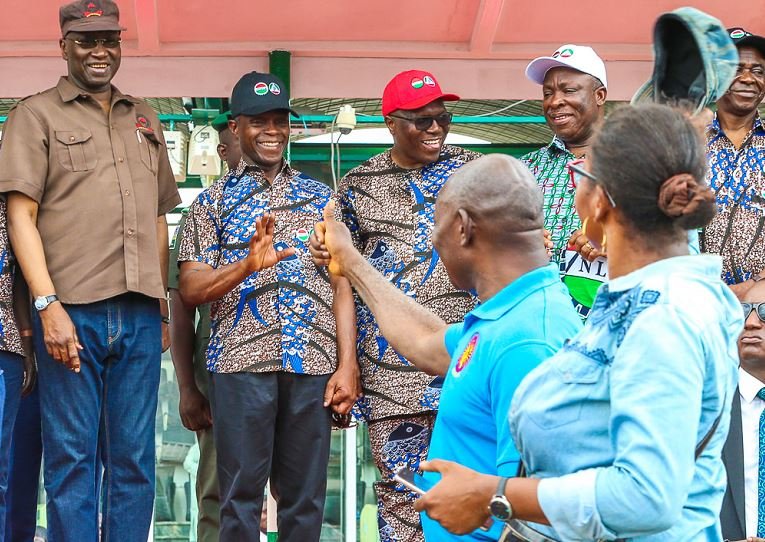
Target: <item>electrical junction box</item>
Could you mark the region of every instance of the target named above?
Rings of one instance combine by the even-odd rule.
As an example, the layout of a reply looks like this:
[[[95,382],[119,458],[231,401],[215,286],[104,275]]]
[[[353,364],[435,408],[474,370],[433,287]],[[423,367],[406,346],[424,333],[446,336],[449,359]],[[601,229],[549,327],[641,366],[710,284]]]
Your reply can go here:
[[[188,162],[188,166],[187,173],[193,175],[207,175],[216,176],[220,175],[221,169],[221,161],[217,153],[217,147],[219,143],[219,139],[218,132],[211,126],[200,126],[193,129],[189,139]]]
[[[187,139],[185,134],[180,131],[164,131],[164,136],[169,159],[176,182],[180,183],[185,182],[186,176],[186,151]]]

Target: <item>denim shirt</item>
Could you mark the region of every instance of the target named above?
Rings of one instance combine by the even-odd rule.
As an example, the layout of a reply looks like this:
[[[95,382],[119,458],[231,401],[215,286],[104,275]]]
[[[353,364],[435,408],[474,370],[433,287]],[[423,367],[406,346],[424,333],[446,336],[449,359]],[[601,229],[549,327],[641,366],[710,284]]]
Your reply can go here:
[[[558,353],[529,374],[516,391],[510,413],[511,430],[530,477],[542,478],[537,492],[538,500],[558,539],[570,541],[630,539],[642,541],[721,541],[718,516],[727,481],[720,454],[728,431],[730,406],[737,380],[737,338],[744,325],[738,300],[720,279],[721,259],[710,254],[664,259],[602,285],[584,329]],[[720,424],[698,460],[694,458],[695,449],[723,410]]]

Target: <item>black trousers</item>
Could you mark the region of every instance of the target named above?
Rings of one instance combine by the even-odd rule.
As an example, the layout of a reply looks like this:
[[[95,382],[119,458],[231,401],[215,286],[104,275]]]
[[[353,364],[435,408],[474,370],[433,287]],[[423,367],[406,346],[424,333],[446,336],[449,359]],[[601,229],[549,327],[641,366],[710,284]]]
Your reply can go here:
[[[212,373],[210,390],[214,438],[218,456],[218,470],[220,494],[220,542],[260,542],[259,526],[265,486],[270,474],[273,493],[278,502],[277,520],[280,542],[318,542],[320,538],[326,490],[331,426],[331,411],[323,406],[324,390],[330,375],[318,376],[274,372],[270,373]]]

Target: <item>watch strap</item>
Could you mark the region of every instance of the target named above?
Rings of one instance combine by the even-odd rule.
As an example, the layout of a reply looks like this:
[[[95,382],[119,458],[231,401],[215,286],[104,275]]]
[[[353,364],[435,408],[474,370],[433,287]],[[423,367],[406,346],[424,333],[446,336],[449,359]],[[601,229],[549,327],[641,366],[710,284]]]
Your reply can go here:
[[[505,490],[506,485],[509,479],[508,477],[501,477],[498,483],[497,489],[495,493],[495,496],[504,496]]]

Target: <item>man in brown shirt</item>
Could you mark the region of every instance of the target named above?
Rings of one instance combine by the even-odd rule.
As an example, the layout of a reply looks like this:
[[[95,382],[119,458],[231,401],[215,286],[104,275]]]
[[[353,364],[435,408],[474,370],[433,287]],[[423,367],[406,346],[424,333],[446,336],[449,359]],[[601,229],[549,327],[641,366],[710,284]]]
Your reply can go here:
[[[110,84],[121,61],[119,12],[112,0],[80,0],[60,7],[61,51],[69,72],[52,88],[21,101],[8,116],[0,158],[0,191],[8,193],[9,234],[35,303],[34,325],[39,376],[49,537],[58,541],[98,540],[99,457],[104,467],[101,535],[106,540],[146,542],[151,520],[154,495],[154,431],[162,338],[167,332],[165,289],[168,244],[165,214],[180,202],[157,116],[144,101],[123,94]]]

